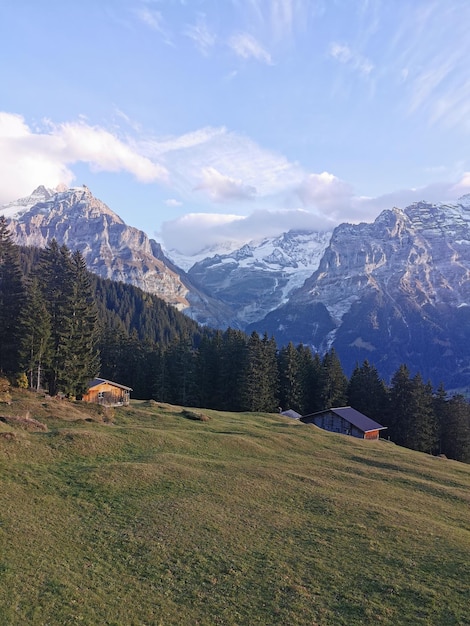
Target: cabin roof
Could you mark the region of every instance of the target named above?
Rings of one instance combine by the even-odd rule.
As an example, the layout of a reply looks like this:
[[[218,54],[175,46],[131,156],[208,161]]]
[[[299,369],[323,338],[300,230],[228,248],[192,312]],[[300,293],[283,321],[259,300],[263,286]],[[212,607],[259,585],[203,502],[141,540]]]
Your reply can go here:
[[[332,412],[350,423],[362,431],[367,432],[377,430],[382,430],[387,428],[351,407],[347,406],[348,407],[331,408],[301,417],[301,421],[307,418],[311,418]]]
[[[288,410],[281,411],[281,415],[289,417],[295,419],[299,419],[301,416],[302,415],[292,409],[286,409]]]
[[[89,384],[90,389],[101,384],[106,383],[124,390],[128,391],[132,391],[133,389],[124,385],[102,378],[94,378]]]

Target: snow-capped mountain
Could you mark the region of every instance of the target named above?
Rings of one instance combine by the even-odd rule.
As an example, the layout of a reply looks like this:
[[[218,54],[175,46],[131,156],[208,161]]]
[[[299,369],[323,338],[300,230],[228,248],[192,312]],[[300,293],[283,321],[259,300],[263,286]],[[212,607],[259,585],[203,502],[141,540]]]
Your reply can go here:
[[[150,293],[156,294],[170,304],[198,319],[215,325],[222,324],[227,312],[201,289],[194,287],[186,274],[165,257],[160,245],[141,231],[125,224],[121,218],[102,202],[93,196],[86,186],[68,189],[51,190],[40,186],[28,197],[7,205],[0,210],[8,219],[16,243],[27,246],[44,247],[54,238],[60,245],[65,244],[72,250],[79,249],[82,253],[89,269],[101,277],[132,284]]]
[[[42,247],[53,238],[73,249],[80,249],[90,269],[101,276],[130,283],[161,297],[201,323],[218,328],[232,327],[275,335],[279,346],[290,342],[310,345],[322,352],[334,345],[347,372],[366,358],[377,366],[381,375],[388,378],[402,362],[438,384],[442,380],[448,389],[470,385],[470,195],[455,204],[416,203],[403,210],[395,208],[382,212],[372,224],[342,224],[331,233],[290,231],[278,237],[248,243],[234,250],[230,248],[205,258],[178,259],[189,271],[183,271],[164,254],[160,245],[142,232],[127,225],[85,187],[55,190],[39,187],[32,195],[0,209],[8,217],[17,243]]]
[[[232,326],[243,328],[249,323],[255,322],[287,301],[292,291],[300,287],[303,283],[317,268],[331,237],[331,232],[322,233],[299,231],[290,231],[279,236],[251,242],[227,254],[218,254],[195,263],[188,271],[188,275],[194,283],[207,290],[230,307],[233,311]]]
[[[53,238],[72,249],[80,249],[89,269],[100,276],[132,284],[148,292],[156,294],[202,324],[222,328],[230,326],[243,329],[247,323],[257,321],[286,301],[291,291],[299,287],[316,268],[332,233],[289,232],[279,237],[254,241],[234,250],[232,245],[221,244],[217,248],[219,253],[206,258],[208,250],[192,257],[185,257],[173,251],[172,255],[185,268],[189,269],[188,274],[166,256],[160,245],[141,231],[128,225],[105,204],[93,196],[87,187],[48,189],[42,186],[28,196],[3,207],[0,212],[9,218],[16,242],[22,245],[44,247]]]
[[[58,191],[63,191],[63,188],[58,188],[55,190],[48,189],[41,185],[28,196],[14,201],[0,208],[0,214],[4,215],[6,219],[14,217],[17,219],[30,209],[31,207],[40,202],[44,202],[54,195]]]
[[[391,375],[401,362],[406,362],[437,382],[438,375],[445,370],[447,380],[452,377],[456,386],[470,381],[470,196],[465,196],[455,205],[438,205],[421,202],[404,209],[384,210],[372,224],[342,224],[336,228],[317,269],[290,298],[288,302],[256,324],[257,328],[273,333],[281,344],[290,341],[310,344],[323,351],[334,345],[347,369],[367,358],[378,366],[383,374]]]

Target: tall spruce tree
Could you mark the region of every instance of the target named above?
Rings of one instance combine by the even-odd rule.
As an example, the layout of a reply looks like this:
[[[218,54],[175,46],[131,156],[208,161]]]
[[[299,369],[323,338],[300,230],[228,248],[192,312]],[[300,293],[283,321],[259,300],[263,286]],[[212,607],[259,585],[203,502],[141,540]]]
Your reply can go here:
[[[242,405],[242,410],[251,411],[265,411],[272,412],[276,410],[278,406],[277,390],[278,376],[276,354],[276,347],[274,341],[269,339],[265,334],[262,340],[255,330],[248,339],[247,348],[247,359],[243,378],[242,395],[241,399]]]
[[[440,421],[441,443],[440,452],[444,453],[447,457],[463,462],[470,463],[470,403],[461,395],[456,395],[446,402],[444,406],[440,405],[440,411],[439,415]]]
[[[246,380],[245,373],[247,365],[248,354],[247,343],[247,337],[242,331],[229,328],[223,333],[222,344],[220,354],[220,361],[219,390],[221,402],[220,410],[239,411],[244,410],[243,398],[244,388]]]
[[[360,367],[357,363],[349,380],[347,395],[348,395],[348,404],[369,417],[380,423],[385,419],[385,414],[387,407],[387,390],[383,380],[379,376],[377,369],[367,361],[366,359]]]
[[[390,431],[390,437],[397,444],[416,450],[430,453],[436,451],[438,447],[438,432],[432,387],[429,383],[425,384],[420,374],[416,374],[412,379],[406,365],[401,365],[392,378],[389,394],[388,424]]]
[[[196,397],[196,355],[191,338],[187,335],[179,339],[175,340],[166,350],[166,369],[168,373],[169,387],[169,402],[189,406],[194,406]]]
[[[20,337],[20,315],[24,303],[25,293],[20,265],[18,248],[13,241],[4,216],[0,216],[0,372],[12,374],[18,372],[20,367],[19,359]]]
[[[69,346],[67,372],[67,387],[70,394],[81,396],[87,389],[89,381],[98,374],[100,367],[100,361],[97,347],[98,343],[98,319],[95,301],[92,291],[90,278],[83,255],[77,250],[70,257],[71,292],[70,323],[70,334],[68,338]]]
[[[303,389],[303,410],[300,411],[303,415],[319,411],[324,408],[323,385],[323,370],[322,361],[318,353],[312,354],[310,349],[299,346],[298,351],[300,356],[301,362],[300,370]]]
[[[331,350],[324,355],[322,362],[322,385],[321,396],[323,406],[321,410],[336,407],[346,406],[347,400],[347,395],[348,379],[344,373],[338,356],[333,347]]]
[[[431,453],[436,452],[438,447],[438,432],[436,416],[434,409],[433,389],[430,383],[425,383],[418,372],[412,380],[412,393],[409,417],[410,423],[410,439],[407,446],[415,450]]]
[[[39,287],[37,278],[33,277],[27,286],[26,300],[21,316],[21,348],[20,353],[22,366],[27,372],[30,387],[40,390],[43,380],[43,372],[47,367],[51,354],[51,320],[45,299]]]
[[[59,391],[71,396],[80,395],[85,391],[88,381],[99,372],[99,362],[97,348],[98,334],[97,315],[89,277],[82,255],[78,252],[73,255],[66,246],[59,247],[56,241],[52,240],[48,246],[41,252],[37,275],[39,284],[46,300],[51,321],[51,336],[52,350],[46,373],[46,377],[50,395],[56,395]]]
[[[283,410],[292,409],[300,413],[303,411],[303,383],[301,369],[301,355],[291,342],[286,346],[279,350],[278,360],[279,366],[279,388],[280,406]]]
[[[389,430],[389,437],[396,443],[400,445],[405,445],[405,442],[409,440],[409,424],[408,415],[410,399],[412,391],[411,389],[412,385],[409,370],[406,364],[401,364],[392,377],[388,395],[388,406],[385,423]]]
[[[222,345],[222,331],[217,331],[211,336],[206,332],[203,336],[197,350],[196,380],[197,386],[198,405],[203,407],[216,409],[221,407],[220,386],[220,364]]]

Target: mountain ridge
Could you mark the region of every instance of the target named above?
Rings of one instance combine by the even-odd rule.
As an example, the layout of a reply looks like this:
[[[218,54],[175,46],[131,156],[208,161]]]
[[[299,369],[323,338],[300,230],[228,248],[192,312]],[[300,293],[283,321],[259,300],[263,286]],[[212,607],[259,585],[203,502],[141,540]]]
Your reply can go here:
[[[372,223],[340,224],[332,232],[290,231],[275,237],[260,239],[187,264],[188,272],[182,270],[165,255],[161,245],[141,231],[129,226],[85,187],[51,191],[41,186],[30,196],[5,206],[0,212],[7,214],[17,243],[42,247],[52,238],[82,251],[90,270],[105,278],[127,282],[157,295],[203,325],[224,329],[229,327],[273,335],[279,345],[302,343],[322,353],[334,346],[348,372],[365,357],[375,363],[382,375],[390,376],[404,361],[437,384],[441,376],[447,387],[470,385],[470,194],[455,203],[438,204],[417,202],[404,209],[396,207],[382,211]]]
[[[258,326],[273,334],[281,345],[287,341],[302,342],[321,352],[334,347],[348,371],[365,358],[372,360],[385,375],[391,375],[401,362],[407,362],[437,383],[440,369],[457,386],[470,383],[470,208],[467,204],[441,205],[419,202],[403,210],[396,208],[384,211],[370,224],[342,224],[336,228],[317,269],[283,306],[269,314]]]

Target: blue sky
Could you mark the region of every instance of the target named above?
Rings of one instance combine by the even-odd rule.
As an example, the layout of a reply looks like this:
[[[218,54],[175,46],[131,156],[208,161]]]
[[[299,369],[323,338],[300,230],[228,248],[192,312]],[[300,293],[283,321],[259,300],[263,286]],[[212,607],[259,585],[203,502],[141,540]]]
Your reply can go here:
[[[295,228],[329,229],[340,222],[370,221],[384,208],[404,206],[416,200],[451,201],[470,191],[470,36],[470,2],[464,0],[108,0],[0,0],[0,166],[3,173],[0,185],[0,204],[27,195],[38,185],[86,185],[129,224],[141,228],[167,245],[189,253],[219,239],[245,239]]]

